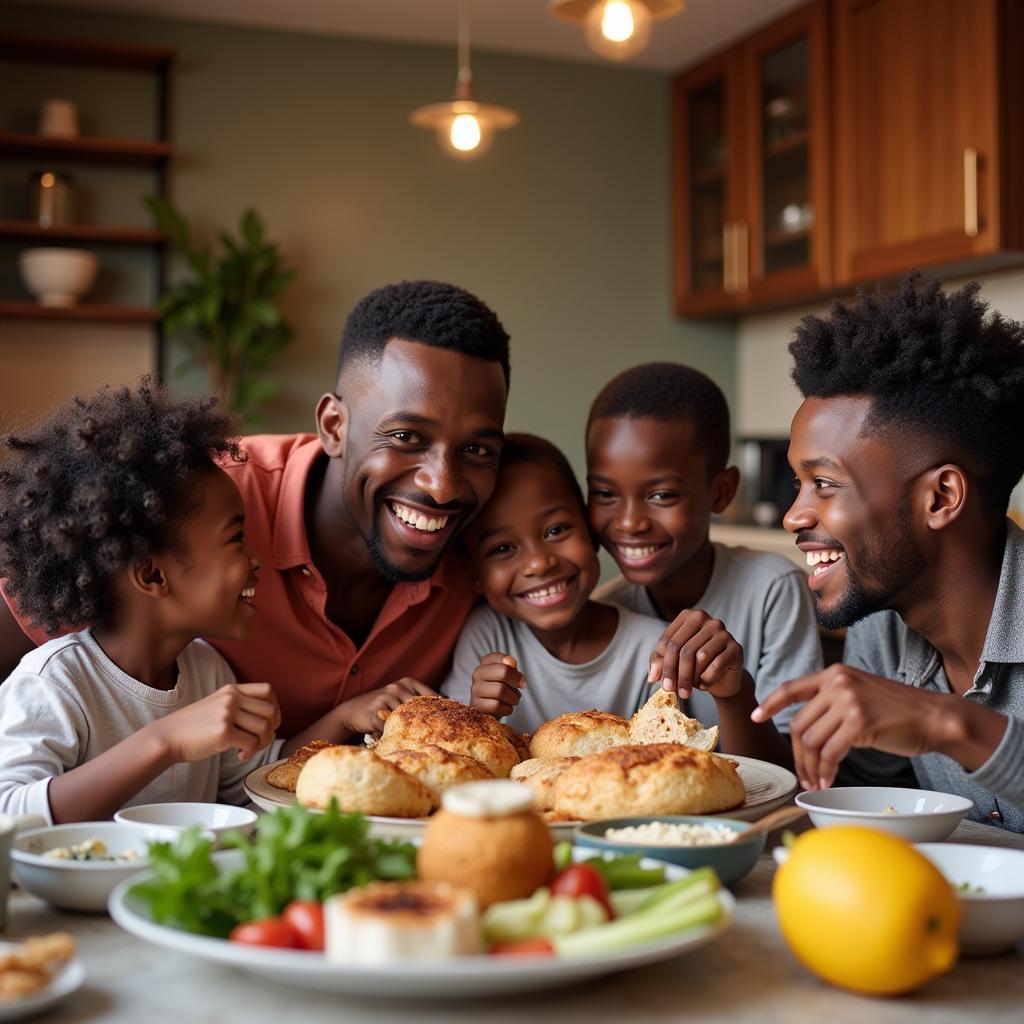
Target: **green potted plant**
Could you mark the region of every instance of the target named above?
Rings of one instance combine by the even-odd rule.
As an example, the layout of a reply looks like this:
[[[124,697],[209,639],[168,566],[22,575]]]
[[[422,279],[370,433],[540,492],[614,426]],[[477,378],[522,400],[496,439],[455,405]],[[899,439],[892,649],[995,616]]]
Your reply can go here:
[[[229,407],[250,422],[257,420],[257,409],[280,389],[268,372],[271,365],[289,343],[294,332],[281,315],[277,305],[277,294],[291,281],[294,271],[282,267],[277,246],[266,239],[262,219],[251,208],[241,216],[239,240],[222,231],[218,236],[223,251],[219,254],[194,242],[184,216],[165,200],[152,196],[145,201],[157,227],[167,235],[173,248],[181,255],[191,273],[169,286],[159,300],[159,313],[167,334],[181,337],[191,358],[208,372],[211,388],[221,395]]]

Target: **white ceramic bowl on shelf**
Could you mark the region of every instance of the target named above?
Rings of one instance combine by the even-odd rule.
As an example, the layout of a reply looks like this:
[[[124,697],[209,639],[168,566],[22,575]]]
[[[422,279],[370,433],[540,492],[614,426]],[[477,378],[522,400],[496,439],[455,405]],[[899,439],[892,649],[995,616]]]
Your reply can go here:
[[[939,842],[951,834],[973,805],[969,799],[956,795],[924,790],[888,787],[841,787],[797,794],[796,804],[805,809],[816,827],[826,827],[834,825],[858,825],[893,833],[911,842]]]
[[[36,297],[40,305],[51,307],[72,307],[93,287],[98,271],[98,260],[94,253],[86,250],[67,248],[45,247],[24,249],[19,255],[19,267],[23,283],[29,292]]]

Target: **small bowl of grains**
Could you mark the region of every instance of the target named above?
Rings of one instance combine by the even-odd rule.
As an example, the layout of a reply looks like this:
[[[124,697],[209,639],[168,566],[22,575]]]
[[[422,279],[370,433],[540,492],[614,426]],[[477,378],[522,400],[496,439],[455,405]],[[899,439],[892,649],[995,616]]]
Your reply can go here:
[[[573,841],[579,846],[618,853],[638,853],[643,856],[672,863],[690,869],[708,866],[713,867],[723,884],[728,885],[740,880],[752,869],[765,846],[766,836],[760,832],[745,840],[744,833],[753,827],[750,822],[718,817],[662,815],[656,816],[608,819],[589,822],[576,828]]]

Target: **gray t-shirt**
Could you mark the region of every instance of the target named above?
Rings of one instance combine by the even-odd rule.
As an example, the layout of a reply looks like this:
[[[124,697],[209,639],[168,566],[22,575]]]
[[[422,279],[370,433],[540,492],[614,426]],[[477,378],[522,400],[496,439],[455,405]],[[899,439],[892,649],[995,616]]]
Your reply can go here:
[[[197,639],[177,658],[178,680],[173,690],[157,690],[127,675],[108,657],[88,630],[54,639],[27,654],[0,688],[0,812],[12,814],[36,813],[52,823],[48,794],[50,780],[102,754],[150,723],[201,699],[235,680],[227,662],[211,646]],[[196,762],[174,764],[127,802],[126,806],[175,801],[244,803],[242,781],[247,773],[275,758],[282,742],[276,740],[249,761],[240,763],[234,750]]]
[[[504,720],[519,732],[533,732],[543,723],[564,713],[594,708],[615,713],[628,718],[645,702],[653,690],[647,680],[650,655],[663,627],[661,621],[620,608],[618,626],[610,643],[597,657],[583,664],[570,664],[556,659],[537,639],[525,623],[499,615],[486,605],[474,610],[463,629],[455,649],[452,670],[440,689],[446,695],[467,704],[471,701],[472,674],[485,654],[500,652],[514,656],[527,684],[513,713]]]
[[[959,794],[974,801],[970,818],[1024,833],[1024,531],[1007,519],[1007,536],[996,596],[973,686],[962,697],[1006,716],[1009,722],[999,745],[985,764],[972,774],[946,755],[931,753],[909,759],[920,786],[930,790]],[[843,662],[867,672],[933,692],[952,693],[939,653],[924,637],[908,628],[896,612],[886,611],[867,617],[848,630]],[[846,783],[898,784],[907,759],[859,748],[844,761],[842,779]]]
[[[744,649],[744,667],[754,679],[759,702],[784,682],[823,669],[823,659],[813,600],[804,572],[783,556],[715,543],[712,573],[708,586],[694,606],[720,621]],[[619,577],[599,587],[593,599],[620,605],[645,615],[658,614],[646,589]],[[717,712],[712,696],[695,690],[690,701],[690,713],[708,725],[718,723]],[[788,707],[773,718],[777,727],[783,731],[800,706]]]

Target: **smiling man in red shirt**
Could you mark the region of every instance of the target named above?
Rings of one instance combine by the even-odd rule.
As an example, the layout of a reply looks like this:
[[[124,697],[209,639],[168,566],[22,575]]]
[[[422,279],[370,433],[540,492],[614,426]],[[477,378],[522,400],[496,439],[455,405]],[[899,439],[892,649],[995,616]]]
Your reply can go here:
[[[289,747],[314,736],[340,741],[380,727],[378,713],[438,684],[446,673],[459,631],[477,595],[451,541],[492,493],[501,446],[509,375],[508,337],[494,313],[474,296],[449,284],[415,280],[381,288],[362,299],[348,318],[343,335],[336,385],[316,405],[316,434],[254,436],[242,440],[248,461],[225,465],[243,495],[247,542],[263,558],[255,621],[245,642],[215,642],[242,681],[271,681],[282,707],[282,735],[293,737]],[[45,633],[19,621],[8,605],[0,601],[0,667],[8,671]]]

